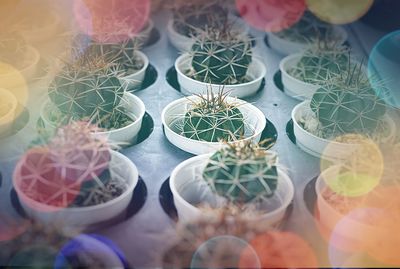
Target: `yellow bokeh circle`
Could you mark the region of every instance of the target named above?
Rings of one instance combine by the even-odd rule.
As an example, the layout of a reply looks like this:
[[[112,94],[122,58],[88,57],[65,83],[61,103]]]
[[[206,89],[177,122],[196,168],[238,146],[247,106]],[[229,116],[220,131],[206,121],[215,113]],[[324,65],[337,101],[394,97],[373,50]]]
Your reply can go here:
[[[324,181],[331,190],[340,195],[350,197],[355,197],[367,194],[373,190],[379,183],[382,177],[384,169],[384,159],[381,151],[378,145],[370,139],[357,134],[349,134],[338,137],[330,143],[328,145],[325,149],[322,156],[332,156],[332,153],[337,150],[337,141],[349,141],[349,156],[345,159],[340,161],[334,162],[327,160],[324,158],[321,159],[321,171],[324,171],[333,165],[339,165],[341,169],[337,169],[335,173],[324,173]]]
[[[369,10],[372,5],[374,1],[372,0],[305,0],[309,10],[316,16],[322,20],[329,23],[336,24],[344,24],[351,23],[359,19]]]

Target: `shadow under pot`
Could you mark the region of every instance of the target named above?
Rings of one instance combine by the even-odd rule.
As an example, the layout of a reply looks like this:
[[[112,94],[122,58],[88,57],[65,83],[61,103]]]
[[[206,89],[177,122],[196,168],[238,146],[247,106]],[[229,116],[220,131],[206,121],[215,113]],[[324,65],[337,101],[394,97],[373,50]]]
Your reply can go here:
[[[217,208],[226,201],[225,198],[214,193],[203,178],[202,174],[211,156],[210,154],[205,154],[190,158],[177,166],[172,172],[169,183],[180,222],[189,222],[197,218],[201,217],[203,213],[201,208],[202,204]],[[279,226],[285,217],[287,209],[293,200],[294,194],[294,186],[287,174],[278,168],[278,184],[273,196],[260,203],[257,207],[258,216],[256,218],[264,223],[269,227],[275,227]]]
[[[41,184],[30,172],[26,167],[27,163],[34,161],[41,157],[35,154],[44,154],[40,149],[34,149],[37,151],[29,151],[20,161],[15,168],[13,176],[13,185],[23,209],[27,216],[41,223],[51,225],[59,228],[62,233],[67,234],[72,233],[77,230],[82,230],[94,224],[104,222],[114,218],[122,213],[128,206],[131,200],[139,178],[138,171],[136,167],[127,157],[120,153],[115,151],[111,151],[111,158],[106,175],[109,182],[114,181],[113,185],[125,186],[118,189],[121,192],[105,202],[98,201],[92,205],[84,206],[76,204],[76,197],[72,197],[67,206],[64,207],[56,205],[58,200],[52,200],[54,193],[45,194],[46,188],[47,187],[43,186],[39,188],[37,184]],[[28,188],[36,183],[36,191],[40,190],[45,191],[37,194],[52,202],[46,203],[42,201],[37,201],[33,196],[34,190]],[[82,192],[83,184],[76,188]],[[49,196],[48,199],[42,195]]]
[[[263,80],[266,74],[266,68],[264,64],[259,60],[255,57],[253,57],[251,62],[247,71],[248,82],[231,85],[224,85],[212,84],[200,81],[193,78],[188,74],[191,69],[191,65],[192,57],[188,54],[182,54],[175,62],[175,68],[177,73],[177,77],[182,93],[187,94],[203,94],[210,90],[215,93],[218,93],[221,89],[223,87],[230,92],[230,95],[235,97],[242,98],[254,95],[260,88]]]
[[[183,34],[179,33],[175,26],[175,21],[172,19],[170,19],[167,24],[167,32],[168,38],[170,42],[178,51],[182,52],[186,52],[190,51],[195,41],[195,38],[187,36]],[[233,17],[230,18],[231,22],[232,20],[233,25],[232,27],[234,31],[243,35],[248,35],[249,29],[248,27],[243,21]]]
[[[145,106],[141,99],[133,94],[129,93],[125,93],[121,101],[120,105],[123,111],[126,111],[126,115],[133,121],[122,127],[118,128],[114,128],[107,131],[99,132],[97,134],[108,136],[109,140],[116,143],[120,145],[128,144],[132,144],[136,143],[140,129],[141,129],[143,118],[145,114]],[[59,114],[61,113],[53,103],[48,99],[43,105],[41,109],[41,118],[44,125],[43,127],[47,130],[55,130],[59,124],[58,123]]]
[[[269,47],[273,49],[282,55],[288,55],[300,52],[305,50],[308,48],[309,44],[304,41],[303,42],[294,40],[288,36],[286,37],[281,36],[275,33],[267,33],[267,40]],[[348,37],[346,30],[340,26],[332,26],[332,38],[337,44],[341,45],[345,43]]]
[[[305,152],[315,157],[333,161],[346,159],[357,150],[358,143],[352,142],[341,142],[334,138],[330,139],[321,137],[320,131],[318,131],[319,121],[310,107],[310,101],[306,100],[294,107],[291,116],[293,123],[293,128],[296,144]],[[394,120],[387,113],[382,117],[382,122],[387,128],[387,133],[385,137],[382,137],[382,140],[389,140],[395,136],[396,128]],[[330,150],[327,150],[328,146]]]
[[[191,132],[185,130],[185,121],[188,112],[192,110],[196,103],[203,99],[199,96],[194,95],[176,100],[169,104],[163,109],[161,117],[165,135],[168,140],[174,145],[184,151],[197,155],[214,152],[214,151],[219,149],[225,144],[222,142],[212,142],[191,138],[190,134],[199,131],[204,134],[205,134],[204,130],[199,130],[198,126],[190,125]],[[242,139],[238,137],[239,140],[251,140],[255,142],[259,142],[263,131],[267,123],[264,114],[257,108],[248,102],[232,97],[226,97],[226,102],[235,106],[237,109],[232,121],[237,121],[238,116],[242,122],[244,134],[243,133],[244,138]],[[227,124],[221,124],[221,130]],[[224,131],[229,132],[229,130],[225,130]]]

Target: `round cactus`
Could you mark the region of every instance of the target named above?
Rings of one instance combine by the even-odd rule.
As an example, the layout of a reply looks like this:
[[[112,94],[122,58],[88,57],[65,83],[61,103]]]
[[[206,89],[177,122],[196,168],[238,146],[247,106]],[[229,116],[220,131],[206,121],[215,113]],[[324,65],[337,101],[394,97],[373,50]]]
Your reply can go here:
[[[316,115],[323,129],[324,133],[334,136],[351,133],[362,134],[370,134],[374,132],[386,111],[385,102],[377,96],[376,90],[370,84],[368,77],[362,69],[362,63],[351,68],[348,68],[345,73],[330,80],[323,86],[316,91],[312,98],[310,106],[312,110]]]
[[[289,74],[305,82],[315,84],[321,85],[334,76],[338,75],[347,68],[350,58],[350,52],[348,48],[343,46],[335,46],[334,44],[330,44],[326,42],[320,42],[310,48],[303,53],[298,63],[292,68],[288,70]]]
[[[278,181],[277,160],[276,154],[261,148],[256,144],[250,141],[243,141],[234,143],[223,148],[212,155],[203,172],[203,177],[210,187],[212,191],[221,196],[236,204],[241,204],[259,200],[264,200],[272,196],[277,188]]]
[[[193,77],[197,80],[208,83],[223,85],[229,84],[230,85],[246,82],[249,79],[246,77],[247,71],[252,60],[251,42],[243,35],[239,35],[231,31],[227,25],[223,30],[214,29],[210,29],[199,36],[193,45],[191,50],[192,60],[191,64],[193,69]]]
[[[227,141],[231,141],[239,138],[244,135],[244,117],[237,105],[227,102],[226,99],[227,95],[221,92],[215,96],[212,92],[204,96],[199,95],[200,101],[194,101],[193,105],[186,113],[184,117],[183,128],[183,135],[189,138],[201,141],[214,142],[218,142],[222,140]]]
[[[49,98],[62,113],[73,119],[82,119],[89,118],[95,122],[99,122],[105,117],[116,111],[124,95],[124,89],[119,81],[118,76],[121,67],[117,64],[112,62],[108,62],[104,57],[87,57],[84,55],[66,65],[60,73],[56,75],[49,88]]]
[[[38,202],[57,207],[68,207],[85,191],[89,188],[94,189],[98,186],[103,187],[109,178],[103,181],[102,174],[108,170],[111,158],[110,148],[106,138],[92,134],[96,127],[90,125],[84,122],[74,122],[57,130],[56,136],[49,141],[48,145],[41,146],[30,149],[19,162],[15,174],[14,181],[25,194],[32,199]]]

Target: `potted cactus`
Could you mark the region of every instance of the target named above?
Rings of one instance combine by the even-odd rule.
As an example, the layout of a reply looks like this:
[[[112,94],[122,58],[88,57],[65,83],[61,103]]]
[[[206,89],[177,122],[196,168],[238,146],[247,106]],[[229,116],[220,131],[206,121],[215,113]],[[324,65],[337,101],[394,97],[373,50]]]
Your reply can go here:
[[[97,125],[108,135],[112,141],[124,144],[125,143],[130,144],[137,138],[145,112],[145,108],[143,102],[133,94],[126,92],[119,78],[120,74],[124,72],[123,67],[119,62],[111,61],[105,56],[89,56],[85,54],[64,65],[61,71],[54,78],[49,87],[48,95],[50,100],[44,103],[41,112],[41,117],[46,129],[52,129],[75,120],[88,120]]]
[[[178,165],[173,171],[170,178],[170,187],[174,197],[174,202],[178,212],[179,220],[185,222],[201,216],[203,207],[219,208],[228,205],[237,208],[238,212],[254,211],[257,219],[263,220],[267,226],[277,226],[284,217],[286,209],[294,197],[294,187],[288,176],[279,167],[276,154],[251,141],[239,141],[226,146],[211,154],[200,155],[187,160]]]
[[[347,33],[342,27],[329,24],[320,20],[307,10],[298,22],[290,28],[274,33],[268,33],[268,42],[271,48],[284,55],[287,55],[300,52],[319,39],[325,39],[340,45],[344,44],[347,39]]]
[[[309,244],[299,236],[293,233],[268,229],[263,221],[255,222],[251,220],[251,214],[237,215],[233,215],[225,209],[221,212],[215,212],[210,210],[210,214],[192,222],[179,226],[177,231],[177,235],[172,242],[171,246],[163,253],[162,260],[162,266],[166,268],[280,268],[318,268],[318,262],[315,253]]]
[[[190,50],[194,42],[194,38],[204,31],[208,28],[213,28],[217,29],[221,26],[229,22],[232,26],[232,30],[236,33],[234,34],[247,36],[248,30],[247,25],[235,17],[230,14],[226,2],[219,0],[214,0],[210,1],[176,1],[168,7],[172,12],[172,16],[167,25],[167,34],[172,45],[181,52],[185,52]]]
[[[370,79],[364,71],[360,63],[329,80],[315,92],[311,100],[302,102],[293,109],[292,114],[292,118],[294,125],[294,133],[296,138],[296,142],[301,149],[314,156],[330,159],[337,159],[346,158],[352,151],[356,145],[352,139],[348,137],[344,139],[344,135],[350,134],[355,135],[360,134],[370,137],[376,141],[381,142],[389,140],[394,137],[395,129],[395,124],[393,120],[386,111],[386,106],[384,101],[380,98],[385,90],[384,88],[378,89],[371,87]],[[332,145],[334,149],[326,152],[323,151],[328,145]],[[377,91],[383,91],[379,94]]]
[[[336,44],[327,42],[324,40],[313,45],[305,51],[301,53],[292,54],[282,59],[279,66],[282,76],[282,83],[287,94],[299,100],[311,99],[316,90],[328,80],[332,77],[338,75],[345,70],[353,65],[350,61],[351,57],[349,48],[342,46],[337,46]]]
[[[66,232],[70,229],[85,228],[93,224],[108,220],[119,215],[128,205],[133,194],[133,190],[138,182],[138,172],[134,164],[125,156],[112,150],[106,137],[102,135],[93,136],[92,132],[98,128],[85,122],[74,122],[68,125],[58,128],[54,137],[50,138],[46,144],[33,147],[26,152],[19,161],[14,171],[13,178],[13,184],[21,203],[27,215],[40,222],[55,225]]]
[[[397,225],[400,217],[398,207],[400,201],[397,194],[399,190],[398,173],[398,160],[395,156],[399,155],[400,145],[391,143],[378,146],[371,140],[360,136],[358,142],[360,146],[346,159],[328,166],[319,176],[315,185],[317,195],[316,212],[315,218],[326,240],[331,240],[331,234],[334,230],[335,237],[340,239],[333,242],[335,247],[350,252],[366,252],[373,257],[388,264],[395,260],[399,261],[397,253],[390,251],[391,247],[399,243],[398,237],[393,237],[394,229]]]
[[[266,73],[266,69],[263,63],[252,55],[251,41],[246,36],[238,35],[231,31],[231,26],[226,24],[221,29],[210,28],[197,37],[195,42],[191,48],[190,52],[184,54],[177,58],[175,65],[179,82],[182,92],[187,93],[204,93],[209,87],[217,93],[223,84],[231,91],[231,95],[241,98],[255,94],[260,87],[263,79]]]
[[[162,118],[165,134],[167,138],[171,143],[185,151],[194,154],[200,154],[209,153],[219,148],[223,145],[223,141],[228,142],[239,140],[253,140],[257,142],[260,140],[261,134],[266,125],[266,119],[263,113],[254,106],[244,101],[234,98],[228,96],[228,92],[223,93],[223,88],[217,95],[210,91],[205,95],[195,95],[179,99],[171,103],[165,107],[162,113]]]

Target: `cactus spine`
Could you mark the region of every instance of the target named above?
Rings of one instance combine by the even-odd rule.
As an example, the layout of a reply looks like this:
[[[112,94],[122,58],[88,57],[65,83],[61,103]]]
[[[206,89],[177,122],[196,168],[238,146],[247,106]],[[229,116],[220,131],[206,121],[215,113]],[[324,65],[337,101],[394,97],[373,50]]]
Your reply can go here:
[[[226,146],[212,155],[203,172],[203,178],[209,185],[212,191],[221,196],[236,204],[241,204],[251,202],[261,201],[273,196],[278,184],[277,155],[264,149],[250,141],[239,141]]]
[[[182,134],[186,137],[201,141],[214,142],[218,142],[222,140],[229,141],[243,137],[245,130],[244,117],[237,105],[226,101],[227,95],[221,91],[216,95],[211,91],[204,95],[198,95],[200,101],[194,100],[192,106],[186,113],[184,117],[183,128]]]
[[[367,76],[362,68],[362,63],[348,68],[341,75],[334,77],[323,86],[316,91],[312,98],[310,107],[315,114],[322,126],[323,132],[330,135],[335,136],[352,133],[359,134],[370,134],[374,132],[386,111],[385,102],[377,95],[376,90],[371,85]]]

